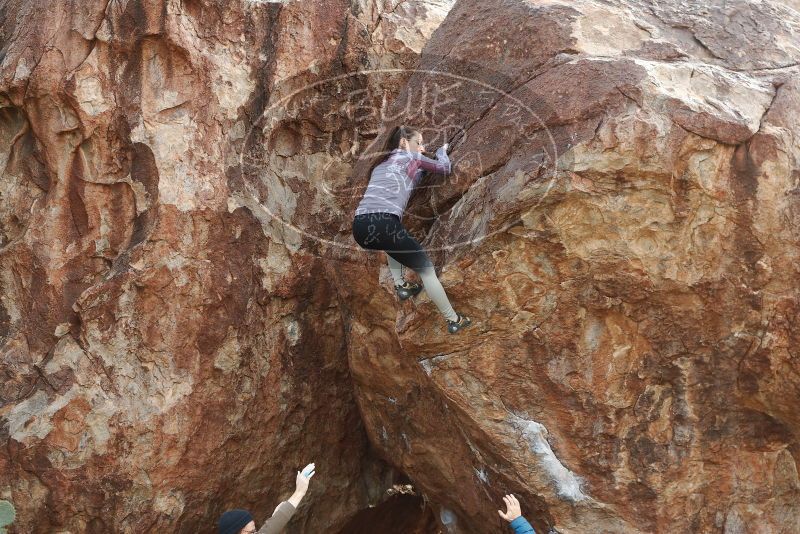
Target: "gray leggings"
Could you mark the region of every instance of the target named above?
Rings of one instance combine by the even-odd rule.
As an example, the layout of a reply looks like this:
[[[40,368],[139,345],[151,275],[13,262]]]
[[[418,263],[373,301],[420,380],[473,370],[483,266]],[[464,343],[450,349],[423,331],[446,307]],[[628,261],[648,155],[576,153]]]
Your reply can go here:
[[[452,306],[436,274],[433,266],[418,268],[413,270],[419,275],[425,290],[431,300],[437,307],[442,315],[447,319],[453,321],[457,321],[457,315]],[[402,274],[402,264],[387,254],[387,259],[391,273],[396,285],[402,284],[404,280]]]
[[[404,265],[412,269],[418,274],[429,297],[446,319],[454,321],[458,318],[436,274],[432,263],[420,244],[408,232],[403,226],[399,216],[387,213],[372,213],[355,216],[353,224],[353,236],[357,243],[364,248],[371,250],[382,250],[386,252],[390,270],[396,285],[403,284],[402,267]]]

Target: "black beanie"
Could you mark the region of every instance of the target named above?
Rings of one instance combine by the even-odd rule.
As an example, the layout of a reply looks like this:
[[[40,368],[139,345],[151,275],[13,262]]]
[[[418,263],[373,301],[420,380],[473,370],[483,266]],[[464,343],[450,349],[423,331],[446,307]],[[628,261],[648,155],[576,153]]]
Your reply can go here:
[[[248,524],[253,520],[252,516],[245,510],[239,509],[236,509],[225,512],[220,518],[218,524],[219,534],[237,534]]]

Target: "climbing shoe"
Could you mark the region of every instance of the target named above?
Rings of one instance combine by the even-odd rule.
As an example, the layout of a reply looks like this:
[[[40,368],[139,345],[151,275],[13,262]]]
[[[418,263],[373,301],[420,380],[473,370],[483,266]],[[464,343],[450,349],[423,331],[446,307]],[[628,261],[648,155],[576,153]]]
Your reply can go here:
[[[404,282],[403,284],[395,286],[396,291],[398,296],[400,300],[405,300],[414,296],[418,294],[422,289],[422,285],[415,283],[408,282]]]
[[[454,334],[460,330],[467,327],[472,323],[469,317],[463,316],[459,313],[456,321],[447,320],[449,333]]]

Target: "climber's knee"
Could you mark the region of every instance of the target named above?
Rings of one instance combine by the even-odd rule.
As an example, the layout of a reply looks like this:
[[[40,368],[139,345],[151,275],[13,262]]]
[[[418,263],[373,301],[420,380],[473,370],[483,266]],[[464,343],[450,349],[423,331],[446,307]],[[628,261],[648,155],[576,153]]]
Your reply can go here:
[[[429,266],[424,266],[413,269],[416,273],[424,282],[426,278],[430,278],[431,277],[436,278],[435,268],[431,265],[427,265]]]

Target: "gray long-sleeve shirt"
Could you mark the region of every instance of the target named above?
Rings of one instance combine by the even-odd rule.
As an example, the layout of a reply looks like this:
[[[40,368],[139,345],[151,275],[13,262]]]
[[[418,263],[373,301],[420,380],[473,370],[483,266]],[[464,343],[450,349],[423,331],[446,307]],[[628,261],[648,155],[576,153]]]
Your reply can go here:
[[[418,183],[424,170],[441,174],[451,174],[451,165],[444,146],[436,151],[436,160],[427,157],[417,152],[412,152],[398,148],[393,151],[386,160],[377,165],[372,172],[369,183],[363,198],[355,211],[355,215],[370,213],[392,213],[401,217],[413,190]]]

